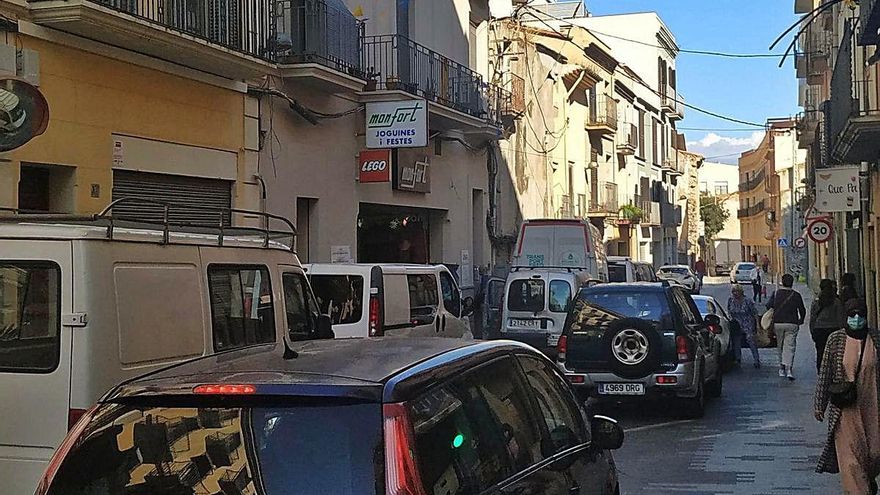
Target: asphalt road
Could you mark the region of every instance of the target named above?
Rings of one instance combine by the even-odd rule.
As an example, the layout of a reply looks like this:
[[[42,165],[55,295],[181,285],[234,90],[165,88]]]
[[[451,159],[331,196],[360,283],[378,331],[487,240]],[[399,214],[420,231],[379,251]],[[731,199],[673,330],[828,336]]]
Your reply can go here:
[[[686,422],[675,418],[670,404],[661,404],[620,407],[606,404],[599,406],[602,412],[618,419],[627,431],[624,447],[615,453],[621,475],[622,493],[633,494],[828,494],[840,492],[837,475],[818,475],[814,471],[825,437],[826,425],[815,421],[812,414],[812,400],[815,383],[815,349],[805,324],[798,335],[795,373],[798,379],[793,382],[777,377],[779,358],[774,349],[761,349],[762,370],[752,368],[751,354],[745,349],[743,366],[726,374],[722,398],[709,401],[705,418]],[[731,285],[719,279],[711,280],[707,278],[703,293],[714,296],[725,305]],[[809,308],[809,290],[801,285],[800,289]]]

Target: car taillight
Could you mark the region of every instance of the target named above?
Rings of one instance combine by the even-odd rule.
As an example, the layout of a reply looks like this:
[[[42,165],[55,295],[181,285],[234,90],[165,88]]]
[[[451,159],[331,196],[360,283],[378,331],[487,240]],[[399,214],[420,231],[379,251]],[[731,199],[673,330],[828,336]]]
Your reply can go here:
[[[369,337],[378,337],[384,335],[384,330],[382,327],[381,309],[380,300],[377,295],[373,295],[370,297],[369,310]]]
[[[35,495],[46,495],[61,465],[87,427],[95,413],[98,406],[96,406],[84,412],[70,429],[65,439],[54,453],[36,490]]]
[[[685,336],[676,336],[676,346],[678,358],[678,362],[687,362],[693,360],[691,349],[690,340]]]
[[[254,385],[244,384],[204,384],[193,387],[193,393],[200,395],[251,395],[256,393],[256,388]]]
[[[414,444],[412,427],[406,407],[402,404],[387,404],[383,406],[386,472],[386,495],[427,495],[422,484],[414,456]]]
[[[567,335],[561,335],[557,343],[557,360],[560,362],[565,362],[567,353]]]

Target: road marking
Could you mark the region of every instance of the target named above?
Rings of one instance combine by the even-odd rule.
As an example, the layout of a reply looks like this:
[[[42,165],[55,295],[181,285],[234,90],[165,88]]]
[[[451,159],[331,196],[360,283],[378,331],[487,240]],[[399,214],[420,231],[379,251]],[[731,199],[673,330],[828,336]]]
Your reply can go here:
[[[732,434],[754,432],[777,429],[777,428],[790,424],[786,421],[771,421],[764,425],[740,430],[727,431],[722,433],[712,434],[682,439],[682,441],[697,441],[720,437],[721,436],[728,436]]]
[[[690,423],[696,420],[677,420],[679,421],[674,421],[663,423],[642,426],[626,429],[625,432],[626,433],[645,431],[654,429],[667,427],[676,425]]]

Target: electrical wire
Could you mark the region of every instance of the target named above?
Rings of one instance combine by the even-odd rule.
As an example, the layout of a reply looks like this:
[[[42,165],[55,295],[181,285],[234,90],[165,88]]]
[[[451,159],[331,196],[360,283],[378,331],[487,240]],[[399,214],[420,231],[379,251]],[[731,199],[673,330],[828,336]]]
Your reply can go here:
[[[677,127],[678,130],[700,131],[719,132],[755,132],[758,130],[754,128],[722,128],[700,127]]]

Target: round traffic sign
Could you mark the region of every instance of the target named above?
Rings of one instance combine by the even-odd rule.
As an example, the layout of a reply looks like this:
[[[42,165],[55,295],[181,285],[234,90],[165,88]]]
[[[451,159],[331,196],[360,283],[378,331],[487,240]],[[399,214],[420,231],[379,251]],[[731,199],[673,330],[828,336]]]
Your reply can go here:
[[[800,237],[795,239],[793,243],[794,247],[798,249],[802,249],[806,247],[806,240],[804,237]]]
[[[808,226],[808,235],[815,243],[823,243],[829,240],[833,232],[833,228],[830,222],[824,219],[816,219]]]

